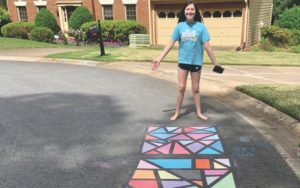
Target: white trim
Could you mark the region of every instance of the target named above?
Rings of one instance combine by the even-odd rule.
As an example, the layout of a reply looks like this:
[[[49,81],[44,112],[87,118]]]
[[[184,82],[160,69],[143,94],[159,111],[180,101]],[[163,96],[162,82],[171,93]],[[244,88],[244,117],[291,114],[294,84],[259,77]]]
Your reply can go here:
[[[101,5],[113,5],[114,1],[115,0],[98,0]]]
[[[137,0],[122,0],[122,1],[124,5],[128,5],[137,4]]]
[[[34,1],[35,6],[46,6],[47,5],[47,1],[37,0],[39,1]]]
[[[14,2],[15,6],[26,6],[27,2],[25,1],[23,1],[19,0],[18,2]]]

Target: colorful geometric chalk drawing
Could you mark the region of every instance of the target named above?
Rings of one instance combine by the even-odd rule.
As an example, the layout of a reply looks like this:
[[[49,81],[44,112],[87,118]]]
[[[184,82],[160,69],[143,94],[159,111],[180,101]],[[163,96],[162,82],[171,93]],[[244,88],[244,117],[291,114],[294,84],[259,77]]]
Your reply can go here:
[[[145,140],[143,144],[142,153],[145,154],[157,154],[168,155],[172,154],[181,155],[196,155],[194,154],[203,155],[216,155],[224,153],[222,145],[214,127],[186,127],[182,128],[178,127],[149,127]]]
[[[220,155],[224,153],[222,145],[214,127],[206,127],[201,126],[197,127],[149,127],[142,148],[142,157],[128,184],[125,188],[195,188],[235,188],[235,184],[232,172],[232,167],[228,158],[222,158]]]

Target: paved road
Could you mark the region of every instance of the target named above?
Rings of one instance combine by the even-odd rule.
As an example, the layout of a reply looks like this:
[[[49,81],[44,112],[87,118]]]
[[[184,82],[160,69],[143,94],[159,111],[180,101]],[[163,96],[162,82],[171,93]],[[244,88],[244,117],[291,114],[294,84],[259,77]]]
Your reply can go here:
[[[236,187],[252,187],[293,188],[299,187],[299,181],[277,151],[251,125],[236,112],[212,96],[202,95],[202,106],[204,114],[210,118],[207,122],[200,121],[195,115],[191,92],[186,94],[181,117],[177,122],[170,122],[169,118],[174,111],[177,86],[173,83],[138,74],[106,69],[86,67],[62,64],[50,64],[23,62],[2,62],[0,64],[0,164],[0,187],[18,187],[27,188],[43,187],[48,188],[53,187],[94,187],[113,188],[126,187],[136,169],[139,162],[144,156],[142,152],[145,137],[148,128],[152,126],[169,127],[197,127],[202,126],[215,128],[224,151],[217,157],[229,159],[234,180]],[[216,155],[207,154],[203,156],[210,160],[215,159]],[[207,185],[208,180],[203,178]]]

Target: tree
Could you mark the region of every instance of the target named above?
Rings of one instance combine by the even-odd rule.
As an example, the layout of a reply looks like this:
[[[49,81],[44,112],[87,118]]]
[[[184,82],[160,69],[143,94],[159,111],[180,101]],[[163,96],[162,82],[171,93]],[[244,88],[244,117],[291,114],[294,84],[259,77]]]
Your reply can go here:
[[[7,10],[7,4],[6,0],[0,0],[0,8],[3,8]]]
[[[291,8],[295,5],[300,5],[300,0],[274,0],[273,5],[272,22],[273,24],[274,22],[274,21],[278,19],[280,14],[282,14],[286,9],[290,9]]]

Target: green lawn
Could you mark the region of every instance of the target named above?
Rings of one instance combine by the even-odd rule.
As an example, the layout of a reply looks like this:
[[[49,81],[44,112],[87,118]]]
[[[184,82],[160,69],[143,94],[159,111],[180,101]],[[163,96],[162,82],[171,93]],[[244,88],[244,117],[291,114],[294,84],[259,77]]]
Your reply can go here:
[[[27,48],[64,48],[73,48],[77,46],[66,45],[60,44],[55,44],[40,42],[33,41],[31,40],[27,40],[12,38],[0,37],[0,49],[10,49]]]
[[[258,85],[252,85],[238,86],[236,89],[262,101],[270,105],[291,116],[300,121],[300,85],[274,84],[260,84]]]
[[[46,57],[53,58],[85,59],[108,62],[117,61],[130,61],[147,62],[151,62],[155,58],[159,56],[162,51],[162,48],[159,49],[155,48],[140,48],[118,47],[105,47],[106,56],[100,56],[100,52],[99,47],[94,47],[94,48],[87,50],[82,51],[81,53],[75,52],[69,52],[57,54],[50,55]],[[217,59],[222,65],[242,65],[277,66],[300,66],[300,54],[296,53],[276,52],[248,52],[226,51],[221,51],[219,50],[214,52]],[[174,47],[165,58],[163,62],[171,62],[176,63],[177,59],[178,49]],[[204,64],[210,64],[211,62],[205,52],[204,55]]]

